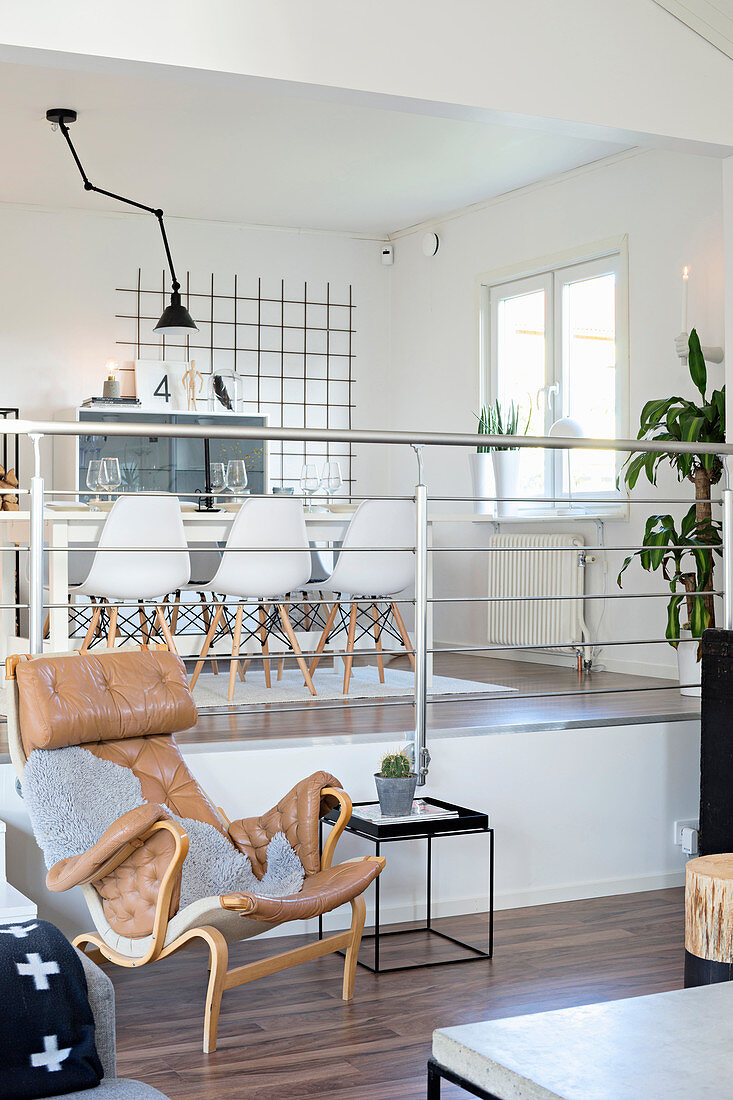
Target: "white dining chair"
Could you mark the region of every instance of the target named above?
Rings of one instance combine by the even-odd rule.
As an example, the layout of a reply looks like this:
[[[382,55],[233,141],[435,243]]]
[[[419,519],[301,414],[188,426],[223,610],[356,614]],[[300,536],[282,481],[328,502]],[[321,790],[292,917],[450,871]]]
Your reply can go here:
[[[88,649],[99,627],[100,616],[103,610],[110,612],[107,648],[113,649],[118,631],[118,612],[120,604],[137,603],[143,634],[143,642],[147,642],[153,631],[160,631],[169,649],[176,653],[175,643],[162,606],[168,594],[187,584],[190,574],[190,563],[179,500],[175,496],[160,494],[139,494],[117,498],[107,516],[88,576],[74,593],[89,596],[94,604],[91,621],[81,648],[82,652]],[[148,623],[144,608],[144,601],[156,601],[152,624]]]
[[[382,637],[385,633],[405,645],[413,670],[415,665],[412,642],[394,597],[413,583],[415,571],[414,551],[408,548],[415,545],[415,510],[412,501],[366,500],[359,505],[350,522],[334,569],[330,577],[319,584],[339,597],[331,607],[309,669],[312,677],[330,637],[347,631],[343,694],[348,694],[355,643],[368,635],[373,636],[380,682],[385,683]],[[348,618],[343,608],[349,604]]]
[[[300,589],[307,583],[311,572],[311,559],[302,505],[299,501],[277,496],[251,498],[243,503],[232,524],[228,540],[218,569],[207,588],[213,594],[235,598],[237,606],[233,629],[228,699],[232,702],[238,669],[246,603],[256,607],[256,623],[245,631],[247,638],[259,638],[267,688],[271,687],[268,636],[280,633],[294,654],[312,696],[316,692],[288,613],[286,594]],[[224,614],[224,605],[220,601],[213,616],[191,682],[191,689],[196,684]],[[255,612],[247,612],[248,624],[254,617]]]

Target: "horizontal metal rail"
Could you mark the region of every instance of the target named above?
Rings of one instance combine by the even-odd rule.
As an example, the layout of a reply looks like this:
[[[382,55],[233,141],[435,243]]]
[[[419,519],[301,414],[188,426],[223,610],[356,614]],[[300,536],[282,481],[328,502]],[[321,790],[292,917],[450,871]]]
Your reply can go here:
[[[501,692],[483,693],[461,693],[460,698],[466,701],[496,701],[498,696],[503,702],[509,699],[513,701],[535,699],[557,698],[608,695],[635,694],[653,691],[673,691],[678,693],[682,688],[699,687],[699,683],[680,683],[676,682],[670,683],[666,682],[659,685],[648,685],[636,687],[608,688],[595,688],[580,690],[571,690],[543,691],[527,693],[517,691],[508,686],[505,693]],[[434,705],[439,705],[448,702],[455,701],[455,696],[442,695],[428,700]]]
[[[427,548],[431,552],[514,553],[538,553],[549,552],[553,553],[562,552],[578,553],[614,551],[618,552],[647,550],[652,552],[707,550],[718,551],[724,549],[724,543],[707,543],[699,545],[675,544],[657,546],[632,545],[628,546],[598,545],[594,546],[581,544],[574,546],[559,547],[551,546],[541,546],[535,547],[521,546],[509,547],[501,545],[497,546],[431,546]]]
[[[497,546],[491,547],[469,546],[465,547],[443,546],[428,547],[429,552],[516,553],[568,552],[573,553],[612,551],[619,552],[647,550],[651,552],[668,551],[722,551],[724,543],[706,543],[692,546],[688,544],[656,546],[635,545],[631,546],[587,546],[583,545],[564,547],[511,547]],[[286,553],[307,552],[308,548],[301,547],[243,546],[223,547],[213,544],[209,546],[155,546],[155,552],[178,553],[209,553],[215,552],[260,554],[264,553]],[[338,553],[415,553],[415,545],[399,546],[338,546],[333,549]],[[117,546],[93,546],[94,553],[151,553],[151,547]],[[77,546],[73,545],[60,547],[48,546],[44,549],[49,553],[67,553],[91,548],[82,543]],[[9,547],[0,547],[5,552],[30,549],[22,544]],[[329,548],[322,548],[326,553]]]
[[[569,497],[531,496],[512,497],[480,496],[444,496],[431,494],[430,500],[434,502],[474,502],[529,503],[536,502],[548,504],[555,503],[571,506],[578,504],[590,504],[612,508],[619,505],[636,504],[676,504],[689,506],[693,503],[708,503],[722,505],[722,498],[696,498],[693,502],[689,498],[639,497],[620,497],[612,499],[576,496]],[[488,519],[501,520],[508,517],[486,515]],[[519,514],[507,518],[515,520],[523,517]],[[564,513],[557,518],[569,518],[568,513]],[[528,519],[537,518],[536,515],[528,515]]]
[[[458,646],[435,646],[427,651],[433,654],[473,653],[477,654],[491,652],[547,650],[560,649],[584,649],[589,647],[601,649],[610,646],[661,644],[671,645],[673,641],[665,637],[646,639],[625,638],[601,641],[585,642],[579,640],[569,641],[546,641],[542,643],[493,643],[486,645],[481,644]]]
[[[151,434],[151,425],[125,421],[116,423],[88,421],[80,422],[9,420],[3,426],[7,435],[99,436],[116,437],[121,436],[178,438],[241,439],[306,442],[389,444],[409,446],[455,446],[472,448],[574,450],[606,450],[634,453],[733,455],[733,445],[629,439],[621,440],[540,436],[481,435],[476,433],[454,433],[364,430],[354,429],[277,428],[268,426],[244,427],[229,425],[210,425],[204,426],[154,424],[155,431]]]
[[[494,603],[511,602],[511,603],[572,601],[595,600],[662,598],[670,600],[672,593],[668,592],[628,593],[624,592],[579,594],[536,595],[519,597],[513,596],[428,597],[428,602],[433,604],[450,603]],[[677,594],[685,597],[702,598],[709,596],[717,596],[722,597],[724,592],[716,590],[697,590],[689,592],[681,592]]]

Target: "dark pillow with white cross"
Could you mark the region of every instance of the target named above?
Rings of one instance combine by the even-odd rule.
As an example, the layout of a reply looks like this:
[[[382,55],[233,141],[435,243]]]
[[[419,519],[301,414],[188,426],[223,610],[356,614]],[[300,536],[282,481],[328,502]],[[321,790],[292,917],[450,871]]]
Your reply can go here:
[[[96,1087],[104,1075],[96,1049],[94,1021],[88,998],[86,979],[81,961],[70,943],[54,925],[38,919],[19,925],[0,925],[0,1002],[4,1009],[0,1023],[0,1096],[5,1100],[33,1100]]]

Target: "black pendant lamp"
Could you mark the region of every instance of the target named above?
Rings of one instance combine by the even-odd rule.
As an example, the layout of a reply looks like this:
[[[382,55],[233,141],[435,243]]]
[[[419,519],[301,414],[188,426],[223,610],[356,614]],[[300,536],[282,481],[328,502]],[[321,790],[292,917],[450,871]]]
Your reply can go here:
[[[152,214],[156,217],[161,233],[172,282],[171,304],[164,311],[155,327],[154,331],[164,336],[177,335],[188,335],[198,329],[190,314],[181,302],[180,285],[177,279],[163,220],[163,210],[151,207],[98,187],[92,184],[86,174],[71,140],[68,126],[77,120],[77,113],[74,109],[54,108],[46,112],[46,119],[60,129],[68,145],[83,181],[84,190],[93,191]]]

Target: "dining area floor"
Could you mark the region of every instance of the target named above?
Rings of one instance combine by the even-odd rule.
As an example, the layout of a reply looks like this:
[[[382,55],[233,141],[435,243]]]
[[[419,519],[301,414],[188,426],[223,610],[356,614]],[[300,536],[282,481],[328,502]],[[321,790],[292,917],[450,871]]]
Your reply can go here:
[[[700,700],[681,695],[676,680],[594,670],[579,677],[574,667],[523,662],[473,654],[435,653],[436,688],[442,679],[463,680],[478,689],[472,693],[433,694],[427,705],[427,725],[430,735],[458,735],[632,724],[658,720],[671,721],[700,718]],[[176,735],[180,744],[203,744],[296,738],[399,735],[413,729],[413,699],[390,698],[385,692],[384,698],[325,700],[317,699],[295,705],[272,703],[253,706],[201,710],[196,727]],[[396,657],[386,663],[386,670],[400,671],[411,679],[408,657]],[[375,668],[372,655],[354,658],[355,673],[361,668]],[[482,683],[492,688],[489,696],[477,694]],[[332,659],[323,663],[341,666],[341,660]]]

